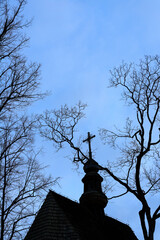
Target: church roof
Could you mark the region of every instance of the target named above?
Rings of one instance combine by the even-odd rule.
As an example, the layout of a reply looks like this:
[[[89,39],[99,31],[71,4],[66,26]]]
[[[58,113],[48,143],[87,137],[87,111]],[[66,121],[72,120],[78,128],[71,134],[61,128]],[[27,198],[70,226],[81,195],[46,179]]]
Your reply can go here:
[[[105,239],[110,240],[138,240],[129,226],[118,221],[110,217],[106,216],[102,217],[101,219],[97,219],[86,207],[80,204],[50,190],[32,225],[29,231],[24,240],[90,240],[88,239],[97,240],[97,239],[101,240]]]

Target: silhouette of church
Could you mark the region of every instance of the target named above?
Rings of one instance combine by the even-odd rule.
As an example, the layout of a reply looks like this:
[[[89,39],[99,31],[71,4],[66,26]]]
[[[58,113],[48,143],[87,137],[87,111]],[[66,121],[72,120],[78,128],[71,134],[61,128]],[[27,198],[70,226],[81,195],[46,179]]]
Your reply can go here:
[[[24,240],[91,240],[137,240],[135,235],[129,226],[110,217],[105,215],[104,210],[107,204],[107,198],[102,191],[101,183],[104,179],[98,174],[99,167],[96,161],[92,159],[92,155],[91,151],[90,140],[92,138],[88,132],[88,140],[84,140],[89,142],[89,157],[88,161],[84,165],[84,169],[85,175],[82,181],[84,184],[84,192],[80,198],[80,203],[75,202],[50,190],[32,225],[31,226]]]

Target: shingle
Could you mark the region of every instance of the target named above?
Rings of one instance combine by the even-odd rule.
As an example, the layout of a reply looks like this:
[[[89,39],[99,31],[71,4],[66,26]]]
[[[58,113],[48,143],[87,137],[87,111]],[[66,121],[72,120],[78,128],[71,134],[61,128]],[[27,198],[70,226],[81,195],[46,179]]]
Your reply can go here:
[[[101,240],[105,239],[110,240],[137,240],[137,239],[132,231],[129,226],[105,215],[102,219],[97,219],[89,210],[80,204],[62,196],[52,191],[50,191],[47,196],[32,225],[25,239],[26,240],[90,240],[88,239],[97,240]]]

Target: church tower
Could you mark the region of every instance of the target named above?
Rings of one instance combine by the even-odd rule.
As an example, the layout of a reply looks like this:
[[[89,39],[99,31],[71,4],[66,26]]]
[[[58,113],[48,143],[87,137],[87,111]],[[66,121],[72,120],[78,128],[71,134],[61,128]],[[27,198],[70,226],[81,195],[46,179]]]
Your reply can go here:
[[[83,142],[87,141],[89,144],[89,157],[88,161],[84,164],[84,172],[86,173],[82,181],[84,184],[84,192],[80,198],[80,204],[81,204],[87,207],[92,213],[98,217],[103,217],[104,215],[104,209],[106,206],[108,201],[106,196],[105,195],[102,191],[102,187],[101,184],[103,180],[103,178],[98,174],[99,168],[98,163],[94,160],[92,159],[91,144],[90,142],[93,137],[96,137],[94,136],[90,136],[90,133],[88,133],[88,138]]]
[[[90,133],[88,133],[88,138],[83,142],[87,141],[89,145],[89,157],[87,157],[87,161],[84,165],[84,169],[85,175],[82,181],[84,185],[84,191],[80,199],[80,203],[71,200],[51,190],[49,192],[43,204],[37,214],[34,221],[29,230],[24,240],[54,240],[52,239],[64,240],[68,239],[73,240],[86,240],[90,239],[95,240],[102,240],[106,239],[111,240],[138,240],[133,232],[129,226],[114,219],[104,214],[104,209],[107,204],[107,198],[102,191],[101,182],[102,184],[103,179],[98,172],[100,170],[97,162],[92,158],[91,145],[91,139],[96,136],[90,136]]]

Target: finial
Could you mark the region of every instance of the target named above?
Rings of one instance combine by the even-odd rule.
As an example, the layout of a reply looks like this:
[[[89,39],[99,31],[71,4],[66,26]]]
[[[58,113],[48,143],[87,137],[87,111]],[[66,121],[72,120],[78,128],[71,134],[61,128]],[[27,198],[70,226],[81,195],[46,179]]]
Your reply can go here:
[[[82,141],[85,142],[87,141],[89,145],[89,160],[92,160],[92,156],[91,145],[91,139],[95,137],[95,135],[91,136],[90,132],[88,132],[88,138]]]

